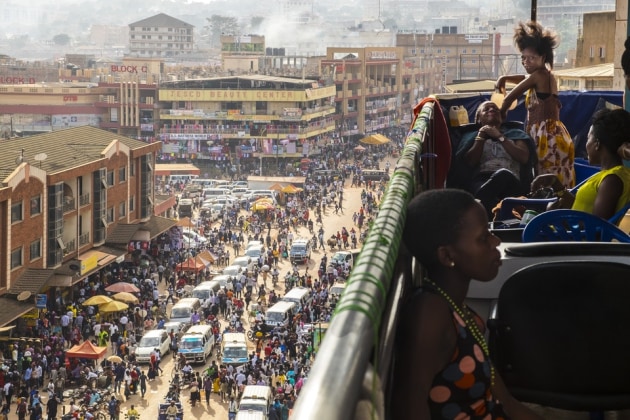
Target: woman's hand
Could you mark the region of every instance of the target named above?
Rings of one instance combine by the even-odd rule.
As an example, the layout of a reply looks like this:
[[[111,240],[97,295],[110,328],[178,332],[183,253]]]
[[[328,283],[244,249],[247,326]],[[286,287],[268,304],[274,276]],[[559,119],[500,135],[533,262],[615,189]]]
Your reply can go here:
[[[551,188],[557,191],[563,188],[563,187],[558,178],[555,174],[543,174],[538,176],[532,181],[530,191],[534,192],[542,188]]]

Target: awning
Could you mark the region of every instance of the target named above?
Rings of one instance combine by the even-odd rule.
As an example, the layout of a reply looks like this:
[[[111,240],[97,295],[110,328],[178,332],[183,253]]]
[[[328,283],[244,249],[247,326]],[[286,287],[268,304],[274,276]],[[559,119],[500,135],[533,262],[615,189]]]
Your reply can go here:
[[[47,286],[52,287],[68,287],[72,285],[72,276],[69,276],[60,274],[56,274],[47,282]]]
[[[7,297],[0,297],[0,306],[2,309],[0,312],[0,326],[4,327],[5,326],[35,308],[35,304],[33,301],[25,302],[20,302],[14,299]]]
[[[112,245],[121,245],[127,246],[140,226],[139,224],[129,224],[119,223],[108,233],[105,243]]]
[[[31,268],[25,270],[21,276],[16,281],[12,283],[11,287],[7,292],[12,295],[17,295],[25,291],[30,292],[33,296],[39,293],[47,283],[54,275],[54,270],[50,269],[29,269]]]
[[[0,327],[0,333],[9,331],[15,328],[15,325],[11,325],[13,326]]]
[[[139,225],[141,229],[148,230],[150,233],[150,239],[154,239],[161,234],[167,231],[171,228],[176,225],[176,221],[166,218],[159,216],[151,216],[149,220]]]

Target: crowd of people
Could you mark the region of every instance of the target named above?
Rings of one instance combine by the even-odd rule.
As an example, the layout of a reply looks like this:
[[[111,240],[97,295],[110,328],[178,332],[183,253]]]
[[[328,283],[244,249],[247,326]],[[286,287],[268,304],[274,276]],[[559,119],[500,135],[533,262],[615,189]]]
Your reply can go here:
[[[44,410],[49,418],[56,417],[58,405],[69,404],[70,412],[78,412],[95,400],[107,400],[106,409],[113,419],[119,417],[123,400],[145,397],[147,383],[160,375],[160,353],[154,351],[148,369],[140,366],[133,351],[144,331],[165,326],[168,305],[188,293],[184,288],[210,279],[233,258],[241,254],[249,241],[261,241],[265,251],[252,262],[250,270],[238,277],[231,278],[200,315],[199,322],[220,321],[216,334],[241,328],[244,320],[237,313],[238,305],[266,302],[267,306],[280,299],[283,289],[299,286],[309,288],[312,294],[309,305],[294,313],[287,327],[257,340],[249,362],[239,369],[214,364],[193,376],[197,386],[191,388],[193,400],[199,399],[199,391],[204,390],[207,404],[213,391],[230,407],[245,385],[265,383],[271,386],[278,398],[274,405],[279,419],[284,418],[305,380],[315,351],[308,324],[329,321],[335,302],[328,299],[327,290],[335,280],[348,278],[349,266],[331,266],[326,255],[311,273],[307,263],[303,275],[296,264],[287,264],[287,282],[274,288],[264,266],[276,269],[284,266],[292,242],[308,230],[311,238],[325,254],[327,237],[335,237],[338,249],[352,247],[375,215],[385,182],[361,183],[361,162],[346,163],[342,154],[331,162],[341,169],[342,179],[310,177],[303,190],[287,197],[272,210],[261,212],[226,206],[217,222],[201,216],[196,218],[194,228],[206,237],[208,241],[184,248],[179,229],[173,229],[159,236],[145,252],[133,252],[131,261],[111,264],[73,286],[69,293],[58,292],[35,322],[21,328],[18,336],[30,338],[9,341],[4,348],[0,382],[4,413],[17,412],[20,418],[40,419]],[[128,309],[112,313],[99,311],[98,305],[82,305],[89,297],[108,294],[106,287],[119,282],[136,285],[138,302],[130,305]],[[119,360],[108,357],[98,364],[93,359],[66,357],[67,350],[86,341],[108,349],[107,354],[118,356]],[[355,213],[353,225],[338,231],[328,231],[324,216],[350,210]],[[215,256],[215,263],[198,272],[189,272],[181,262],[205,250]],[[362,186],[361,203],[349,203],[344,200],[344,188],[352,178]],[[83,384],[94,390],[79,399],[69,398],[63,391]],[[39,391],[47,393],[45,405],[39,398]],[[260,310],[256,318],[262,323],[264,311]],[[137,409],[132,407],[129,415],[137,418]],[[389,150],[371,158],[381,160]],[[110,388],[113,394],[98,392],[102,388]],[[172,341],[176,344],[177,339],[171,330]]]

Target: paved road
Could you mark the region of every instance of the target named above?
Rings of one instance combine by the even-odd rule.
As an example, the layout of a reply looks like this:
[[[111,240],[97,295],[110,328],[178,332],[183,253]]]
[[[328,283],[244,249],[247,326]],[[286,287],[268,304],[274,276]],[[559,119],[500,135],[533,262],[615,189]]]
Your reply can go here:
[[[144,398],[139,395],[132,395],[126,400],[123,394],[116,397],[123,401],[121,413],[125,413],[132,404],[139,410],[142,420],[154,420],[158,418],[158,406],[163,400],[167,392],[173,366],[173,356],[169,354],[164,356],[161,365],[163,369],[163,375],[148,383],[147,392]],[[345,227],[349,230],[353,226],[352,217],[353,212],[358,211],[361,204],[360,196],[362,189],[355,187],[349,188],[350,183],[348,180],[344,193],[343,211],[335,214],[331,206],[323,216],[324,237],[326,238]],[[184,390],[182,396],[184,403],[186,419],[195,418],[204,418],[227,419],[227,404],[221,402],[217,394],[212,394],[210,405],[206,406],[204,397],[203,402],[195,407],[190,407],[188,391]],[[315,277],[322,257],[326,254],[330,257],[331,253],[328,246],[326,250],[314,250],[308,264],[299,266],[301,274],[308,266],[308,272]],[[275,289],[281,296],[284,292],[284,274],[289,270],[291,266],[287,259],[279,263],[280,279]],[[306,227],[298,227],[298,233],[294,236],[308,238],[313,237]],[[58,410],[60,414],[68,410],[67,405],[70,401],[63,401],[66,405]],[[201,371],[205,366],[193,365],[194,371]],[[9,416],[10,420],[17,419],[17,415],[13,411]],[[213,360],[216,360],[216,352],[214,354],[206,366]],[[247,329],[247,317],[242,318]],[[254,350],[253,343],[250,343],[250,351]],[[141,369],[147,369],[148,365],[141,365]],[[277,234],[272,228],[272,238]],[[111,355],[109,348],[105,358]],[[392,168],[395,161],[391,159]],[[159,288],[164,289],[164,283]],[[44,405],[47,399],[43,397]],[[271,286],[270,279],[268,285]]]

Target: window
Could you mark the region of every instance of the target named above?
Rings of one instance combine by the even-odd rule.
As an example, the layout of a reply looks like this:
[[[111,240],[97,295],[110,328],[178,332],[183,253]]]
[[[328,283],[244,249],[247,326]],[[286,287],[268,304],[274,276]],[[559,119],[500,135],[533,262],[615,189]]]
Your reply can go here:
[[[111,207],[107,209],[107,216],[106,220],[108,224],[113,222],[114,220],[114,209],[115,208]]]
[[[39,239],[35,241],[33,241],[30,245],[30,260],[32,261],[36,259],[41,258],[41,240]]]
[[[119,218],[126,216],[126,201],[125,203],[124,201],[119,204]]]
[[[107,185],[109,186],[113,186],[114,184],[114,172],[112,171],[108,171],[107,174]]]
[[[606,56],[605,46],[604,48],[603,46],[599,48],[599,58],[605,58]]]
[[[37,195],[39,196],[32,197],[30,201],[30,215],[32,216],[39,215],[41,212],[41,195]]]
[[[119,182],[122,183],[126,181],[126,167],[123,167],[119,168]]]
[[[129,202],[129,211],[131,212],[135,210],[135,197],[133,196],[131,196]]]
[[[22,266],[22,248],[20,247],[11,251],[11,269],[14,269]]]
[[[135,161],[132,161],[130,164],[130,176],[135,176]]]
[[[23,206],[21,201],[11,206],[11,223],[15,223],[23,220]]]

